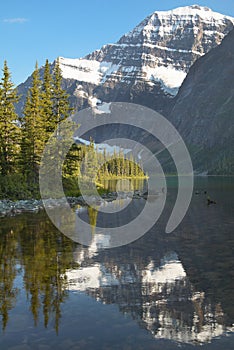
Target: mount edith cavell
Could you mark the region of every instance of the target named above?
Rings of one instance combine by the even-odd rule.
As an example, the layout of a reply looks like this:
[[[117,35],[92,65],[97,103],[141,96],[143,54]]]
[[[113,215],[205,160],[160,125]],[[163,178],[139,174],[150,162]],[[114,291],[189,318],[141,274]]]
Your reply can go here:
[[[233,80],[234,72],[234,43],[233,18],[214,12],[208,8],[195,5],[179,8],[169,11],[155,12],[146,18],[130,32],[122,36],[116,44],[108,44],[81,59],[58,58],[63,77],[63,86],[70,96],[70,101],[76,111],[90,106],[94,107],[98,104],[117,101],[135,103],[149,107],[163,114],[174,124],[183,137],[191,153],[195,172],[210,174],[234,174],[234,126],[234,84]],[[20,114],[32,76],[26,82],[18,86],[18,92],[22,96],[16,108]],[[99,142],[104,137],[102,131],[102,136],[95,134],[95,141]]]

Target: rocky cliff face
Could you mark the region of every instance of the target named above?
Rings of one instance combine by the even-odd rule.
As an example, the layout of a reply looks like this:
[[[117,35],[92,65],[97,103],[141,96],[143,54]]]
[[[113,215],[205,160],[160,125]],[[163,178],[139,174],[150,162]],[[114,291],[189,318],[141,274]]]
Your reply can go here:
[[[60,58],[60,62],[64,81],[64,86],[70,95],[72,104],[78,109],[97,104],[97,99],[107,102],[113,101],[132,102],[145,105],[161,112],[176,94],[191,66],[197,59],[208,52],[214,47],[220,44],[225,35],[233,28],[234,19],[214,12],[207,8],[195,5],[175,9],[171,11],[155,12],[146,18],[130,32],[121,37],[117,43],[107,45],[81,59]],[[25,95],[25,87],[30,83],[29,81],[19,86],[19,92]]]
[[[175,104],[172,109],[169,117],[181,134],[191,150],[194,162],[194,167],[199,171],[207,171],[210,173],[234,173],[234,85],[233,81],[234,71],[234,30],[232,30],[223,41],[221,45],[210,51],[208,54],[201,58],[192,66],[175,99]]]

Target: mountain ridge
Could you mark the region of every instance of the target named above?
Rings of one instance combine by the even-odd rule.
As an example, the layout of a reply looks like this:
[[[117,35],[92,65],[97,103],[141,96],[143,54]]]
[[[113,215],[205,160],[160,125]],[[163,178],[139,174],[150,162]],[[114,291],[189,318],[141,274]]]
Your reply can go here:
[[[234,174],[234,106],[234,86],[233,82],[234,70],[234,28],[224,39],[222,43],[194,63],[183,83],[174,101],[174,105],[168,115],[168,119],[172,122],[186,142],[191,151],[193,158],[194,166],[200,171],[205,171],[211,174]]]
[[[93,52],[79,59],[59,58],[64,81],[64,87],[71,96],[71,102],[77,110],[93,105],[93,98],[106,102],[112,102],[117,101],[143,104],[160,112],[164,111],[164,106],[168,104],[176,94],[191,66],[200,56],[205,54],[211,49],[221,43],[224,37],[233,27],[234,18],[214,12],[208,8],[192,5],[168,11],[156,11],[148,16],[131,31],[123,35],[116,43],[104,45],[101,49]],[[29,80],[17,87],[24,96],[24,84],[29,85]]]
[[[229,94],[225,80],[232,91],[233,87],[232,77],[234,72],[232,69],[234,60],[230,52],[233,44],[233,31],[234,18],[217,13],[207,8],[194,5],[167,11],[157,11],[147,17],[131,31],[121,37],[117,43],[106,45],[81,59],[73,59],[59,58],[63,76],[63,88],[69,93],[71,103],[76,111],[90,106],[97,110],[98,103],[107,102],[128,102],[146,106],[163,114],[173,123],[185,140],[191,153],[196,173],[234,173],[234,166],[231,160],[234,156],[231,151],[234,147],[228,140],[233,138],[231,117],[229,115],[234,112],[233,99]],[[97,143],[105,139],[105,135],[112,136],[117,132],[124,133],[125,137],[140,137],[130,128],[119,128],[116,132],[107,128],[92,135]],[[18,105],[18,111],[22,109],[23,102],[31,80],[30,76],[27,81],[19,86],[17,91],[24,96]],[[41,76],[43,72],[43,66],[40,71]],[[222,82],[219,87],[219,78]],[[216,56],[219,57],[216,63]]]

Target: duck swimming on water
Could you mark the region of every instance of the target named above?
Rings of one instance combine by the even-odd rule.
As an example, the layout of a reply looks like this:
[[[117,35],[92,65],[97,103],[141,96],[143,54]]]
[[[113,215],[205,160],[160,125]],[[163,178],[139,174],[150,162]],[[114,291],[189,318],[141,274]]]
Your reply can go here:
[[[212,200],[211,200],[209,196],[207,196],[207,205],[213,204],[217,204],[216,201]]]

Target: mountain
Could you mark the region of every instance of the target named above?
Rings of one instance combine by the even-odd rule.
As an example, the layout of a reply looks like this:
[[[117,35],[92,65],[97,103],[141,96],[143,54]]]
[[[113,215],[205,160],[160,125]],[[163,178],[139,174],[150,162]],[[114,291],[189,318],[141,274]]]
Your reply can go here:
[[[148,106],[159,111],[163,111],[165,106],[172,101],[193,63],[199,58],[221,43],[226,34],[233,28],[234,19],[212,11],[208,8],[194,5],[167,11],[157,11],[147,17],[130,32],[122,36],[117,43],[106,45],[81,59],[60,58],[60,63],[64,80],[64,87],[71,96],[71,102],[76,109],[84,108],[90,105],[95,106],[99,100],[107,102],[113,101],[132,102]],[[25,93],[31,81],[31,76],[27,81],[19,86],[18,91],[23,96],[18,106],[18,111],[22,110]]]
[[[195,169],[199,172],[207,172],[211,174],[234,174],[234,84],[233,80],[234,74],[234,29],[225,38],[220,46],[216,47],[203,57],[197,60],[191,68],[176,97],[169,118],[183,137],[191,151],[192,156]]]
[[[233,119],[232,115],[233,107],[233,29],[234,19],[215,12],[208,8],[195,5],[178,8],[170,11],[157,11],[146,18],[130,32],[122,36],[117,43],[106,45],[83,58],[77,59],[59,58],[63,77],[63,86],[69,94],[73,106],[78,110],[91,106],[96,107],[102,102],[131,102],[147,106],[160,112],[169,118],[184,138],[191,152],[195,170],[199,173],[234,173],[233,141]],[[136,140],[140,138],[147,145],[152,145],[151,149],[157,151],[157,146],[144,135],[138,134],[130,127],[121,127],[117,130],[112,130],[110,126],[97,131],[90,135],[85,135],[87,140],[91,136],[98,142],[102,142],[107,137],[130,137]],[[24,102],[32,77],[29,77],[24,84],[19,85],[18,90],[22,97],[17,107],[17,112],[21,113]],[[163,163],[169,163],[167,154],[163,159]],[[167,171],[174,171],[169,164]],[[41,76],[43,72],[43,66],[40,71]]]

